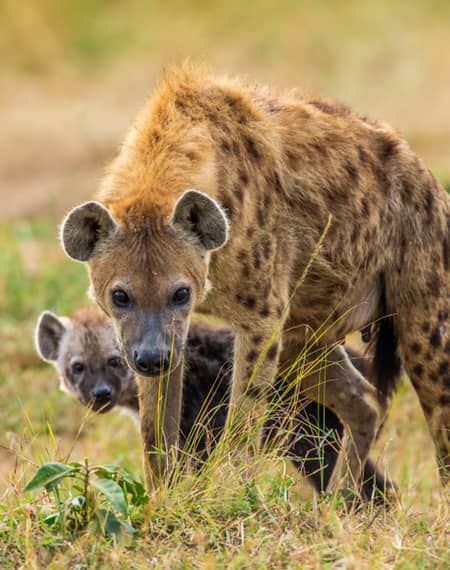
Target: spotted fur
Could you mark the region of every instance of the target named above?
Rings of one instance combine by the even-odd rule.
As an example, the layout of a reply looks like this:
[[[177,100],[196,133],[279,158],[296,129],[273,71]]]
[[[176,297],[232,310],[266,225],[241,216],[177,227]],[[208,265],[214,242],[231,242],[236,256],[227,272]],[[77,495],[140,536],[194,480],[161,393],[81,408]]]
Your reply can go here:
[[[144,339],[145,322],[158,317],[162,336],[172,338],[177,369],[166,386],[169,411],[164,429],[168,448],[177,442],[181,404],[182,349],[192,311],[201,307],[230,323],[236,335],[230,418],[238,406],[247,406],[250,416],[260,417],[266,406],[253,403],[248,387],[249,373],[253,366],[252,385],[267,392],[281,363],[313,340],[329,362],[325,390],[323,373],[304,387],[309,394],[335,410],[348,429],[344,443],[347,460],[337,469],[357,480],[376,433],[381,414],[374,391],[338,346],[346,334],[389,319],[389,327],[379,326],[377,358],[380,362],[386,349],[390,355],[386,365],[375,367],[387,377],[376,378],[379,391],[388,395],[403,365],[416,390],[434,439],[443,481],[447,481],[450,463],[449,432],[449,375],[441,365],[449,359],[449,313],[450,198],[400,135],[387,125],[352,112],[347,106],[295,92],[281,93],[185,67],[166,76],[131,129],[97,196],[102,206],[90,203],[70,213],[63,226],[63,244],[71,257],[88,262],[95,298],[113,320],[126,350],[132,355],[137,339]],[[139,377],[144,448],[150,453],[155,444],[153,403],[158,393],[156,384]],[[184,313],[167,308],[167,297],[178,278],[191,287],[192,300]],[[135,306],[126,318],[111,306],[111,290],[118,283],[130,290]],[[253,367],[254,334],[262,338]],[[276,346],[273,358],[263,358],[270,346]],[[160,469],[153,459],[148,476]],[[154,338],[145,345],[159,346]]]

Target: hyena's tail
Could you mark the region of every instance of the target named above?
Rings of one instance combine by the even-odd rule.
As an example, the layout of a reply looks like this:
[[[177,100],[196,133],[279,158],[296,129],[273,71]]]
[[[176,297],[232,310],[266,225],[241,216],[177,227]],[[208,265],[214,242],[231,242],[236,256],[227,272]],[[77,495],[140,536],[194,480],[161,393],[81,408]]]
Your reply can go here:
[[[373,361],[373,381],[376,388],[381,402],[386,403],[396,389],[401,370],[401,362],[398,351],[398,342],[395,321],[395,315],[390,312],[387,305],[384,281],[382,279],[382,287],[380,303],[380,313],[375,326]]]

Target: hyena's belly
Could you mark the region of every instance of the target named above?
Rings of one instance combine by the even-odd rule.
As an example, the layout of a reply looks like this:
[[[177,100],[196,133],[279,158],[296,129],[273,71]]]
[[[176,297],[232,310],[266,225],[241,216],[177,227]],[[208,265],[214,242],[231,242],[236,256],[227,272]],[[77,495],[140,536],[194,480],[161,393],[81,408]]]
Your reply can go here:
[[[330,289],[329,294],[316,299],[301,293],[297,294],[291,302],[291,309],[283,331],[286,341],[294,341],[298,343],[314,342],[327,344],[342,341],[346,335],[362,329],[377,318],[380,304],[380,288],[378,282],[366,284],[366,285],[357,289],[349,290],[343,293],[333,294]]]

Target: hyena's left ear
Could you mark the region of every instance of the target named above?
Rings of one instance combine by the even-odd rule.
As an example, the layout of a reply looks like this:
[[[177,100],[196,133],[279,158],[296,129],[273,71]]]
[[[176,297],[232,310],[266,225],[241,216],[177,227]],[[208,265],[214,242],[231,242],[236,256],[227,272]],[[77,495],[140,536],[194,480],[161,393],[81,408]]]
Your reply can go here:
[[[35,333],[35,343],[37,351],[42,359],[48,362],[54,362],[58,359],[60,343],[67,329],[64,324],[62,318],[58,317],[50,311],[44,311],[40,316],[37,323]]]
[[[172,217],[172,223],[174,227],[181,229],[188,239],[191,239],[207,251],[218,249],[225,244],[228,238],[228,222],[224,211],[216,201],[207,195],[196,190],[188,190],[177,200]]]
[[[107,239],[114,232],[117,227],[116,223],[107,209],[102,204],[93,201],[87,202],[71,210],[63,221],[61,228],[61,241],[64,249],[68,256],[78,261],[86,262],[97,252],[103,241]]]

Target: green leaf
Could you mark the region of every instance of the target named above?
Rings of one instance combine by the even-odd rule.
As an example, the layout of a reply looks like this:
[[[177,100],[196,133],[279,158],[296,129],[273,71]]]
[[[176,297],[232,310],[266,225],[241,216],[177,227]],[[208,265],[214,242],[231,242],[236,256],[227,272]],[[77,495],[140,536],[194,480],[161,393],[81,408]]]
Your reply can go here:
[[[91,482],[91,485],[99,490],[105,497],[114,509],[125,516],[128,516],[128,508],[125,495],[120,486],[114,481],[110,479],[98,478]]]
[[[43,521],[46,525],[51,526],[57,525],[55,524],[58,523],[60,519],[60,513],[56,512],[54,513],[53,513],[44,518]]]
[[[115,535],[117,539],[120,539],[124,531],[130,534],[134,534],[135,530],[132,526],[118,519],[113,512],[105,509],[98,509],[96,513],[100,523],[101,528],[104,534],[109,535]]]
[[[78,472],[77,468],[58,463],[49,463],[41,466],[37,471],[33,477],[24,488],[25,492],[37,489],[44,486],[47,490],[64,478],[72,475]]]

